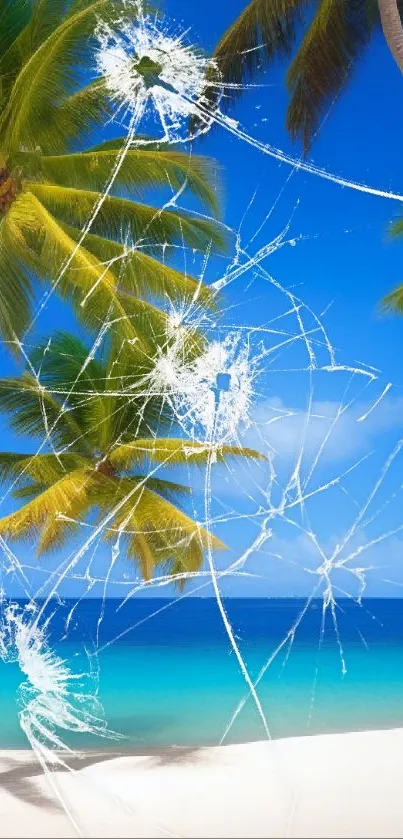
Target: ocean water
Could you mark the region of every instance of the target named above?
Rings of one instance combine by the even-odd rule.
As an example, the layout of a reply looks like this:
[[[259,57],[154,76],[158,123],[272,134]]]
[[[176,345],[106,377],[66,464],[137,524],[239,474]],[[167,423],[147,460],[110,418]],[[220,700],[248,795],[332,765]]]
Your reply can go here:
[[[246,683],[230,646],[214,599],[186,598],[176,603],[159,599],[133,599],[121,608],[121,601],[108,599],[96,644],[97,625],[101,611],[101,601],[86,598],[76,608],[65,640],[65,621],[74,602],[68,601],[58,607],[50,623],[51,641],[62,657],[73,662],[84,645],[90,652],[99,647],[99,694],[109,727],[125,735],[118,748],[141,749],[175,746],[217,745],[240,700],[248,694]],[[403,600],[364,599],[361,607],[352,601],[340,600],[337,608],[338,638],[328,611],[323,637],[321,633],[322,601],[313,601],[302,621],[267,670],[257,689],[273,737],[403,726]],[[306,601],[293,599],[231,599],[224,602],[250,676],[254,679],[298,619]],[[26,741],[18,723],[16,697],[19,684],[24,680],[17,665],[0,663],[0,748],[25,748]],[[265,738],[265,732],[253,700],[249,697],[227,736],[227,742],[243,742]],[[90,735],[70,735],[68,743],[82,747],[117,747],[116,741],[102,741]]]

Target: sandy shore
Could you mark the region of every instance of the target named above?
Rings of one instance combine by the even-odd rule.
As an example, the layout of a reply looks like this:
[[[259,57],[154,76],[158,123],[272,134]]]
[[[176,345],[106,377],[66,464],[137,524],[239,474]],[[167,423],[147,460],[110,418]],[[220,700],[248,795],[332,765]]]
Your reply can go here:
[[[112,752],[88,752],[83,759],[74,761],[75,774],[58,770],[52,776],[54,790],[28,751],[0,751],[0,837],[73,837],[78,835],[74,822],[84,837],[269,837],[403,837],[403,729],[293,738],[267,742],[193,750],[180,749],[153,755],[118,755]],[[70,814],[70,820],[57,799],[62,798]]]

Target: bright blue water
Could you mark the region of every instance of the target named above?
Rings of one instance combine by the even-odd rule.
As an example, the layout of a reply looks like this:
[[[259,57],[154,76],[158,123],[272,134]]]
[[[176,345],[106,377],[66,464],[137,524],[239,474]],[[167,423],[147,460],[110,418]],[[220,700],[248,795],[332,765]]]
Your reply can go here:
[[[211,744],[217,743],[232,713],[245,692],[245,684],[235,657],[232,653],[214,600],[189,598],[172,605],[167,600],[134,599],[118,611],[119,601],[109,599],[100,632],[100,647],[134,624],[139,625],[100,653],[100,698],[104,706],[109,726],[127,736],[126,748]],[[340,601],[337,617],[347,670],[343,677],[339,649],[331,621],[327,620],[323,644],[319,647],[321,608],[319,600],[313,603],[296,633],[291,649],[287,646],[270,667],[259,686],[259,694],[273,737],[325,732],[403,726],[403,600],[365,599],[361,608],[351,601]],[[298,617],[304,601],[296,599],[232,599],[226,601],[226,608],[250,673],[255,676]],[[85,644],[93,646],[100,609],[100,601],[88,599],[80,604],[74,615],[67,640],[62,640],[65,619],[73,603],[59,607],[51,623],[52,640],[61,654],[68,659]],[[0,748],[22,748],[27,745],[18,725],[15,698],[18,685],[22,680],[17,665],[0,664]],[[231,730],[228,742],[239,742],[264,738],[264,731],[253,701],[249,699]],[[106,746],[108,742],[74,736],[78,746]],[[167,607],[156,616],[146,619],[163,606]]]

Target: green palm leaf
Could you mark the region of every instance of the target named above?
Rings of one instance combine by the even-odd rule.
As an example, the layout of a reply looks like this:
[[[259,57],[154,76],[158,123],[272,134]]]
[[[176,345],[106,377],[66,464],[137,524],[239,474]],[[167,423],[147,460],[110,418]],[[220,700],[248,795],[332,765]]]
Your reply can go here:
[[[224,81],[240,84],[245,74],[251,73],[259,68],[262,56],[271,61],[277,53],[289,55],[295,39],[296,25],[301,22],[301,14],[309,4],[310,0],[252,0],[225,33],[217,45],[214,55],[217,62]],[[237,91],[231,91],[231,95]]]
[[[160,310],[148,303],[122,293],[118,295],[115,276],[82,246],[78,248],[76,244],[36,197],[27,191],[20,196],[9,211],[8,220],[18,232],[24,246],[25,260],[39,276],[43,276],[51,265],[58,268],[58,293],[72,301],[78,315],[94,328],[99,328],[107,316],[115,325],[114,330],[117,341],[126,340],[133,342],[133,352],[143,354],[145,350],[142,343],[151,351],[153,341],[166,333],[166,317]]]
[[[106,386],[106,369],[101,359],[92,358],[87,347],[74,335],[64,332],[55,332],[49,341],[34,348],[29,358],[35,369],[40,371],[40,381],[45,390],[55,396],[61,404],[67,401],[68,407],[68,416],[72,417],[86,444],[93,451],[98,442],[99,434],[93,423],[93,416],[102,408],[104,391]]]
[[[1,0],[0,5],[0,58],[4,55],[27,24],[29,22],[31,10],[31,0]]]
[[[41,45],[51,33],[55,31],[65,15],[68,7],[68,0],[34,0],[30,0],[29,4],[31,13],[29,19],[16,40],[16,45],[18,48],[21,58],[21,64],[25,63]]]
[[[40,536],[39,554],[51,547],[64,536],[71,535],[71,524],[62,520],[61,516],[76,518],[86,513],[92,503],[89,488],[94,479],[92,473],[82,469],[76,469],[65,475],[31,501],[15,512],[0,519],[0,534],[11,540]],[[43,530],[46,534],[46,538],[43,537]],[[77,525],[73,526],[77,530]]]
[[[58,26],[66,15],[71,5],[68,0],[23,0],[19,5],[24,5],[26,11],[25,20],[23,14],[19,15],[21,25],[19,37],[13,38],[8,50],[0,60],[0,71],[3,76],[3,90],[7,97],[10,93],[16,78],[24,65],[49,36],[53,32],[57,30]],[[63,116],[59,107],[58,114],[53,112],[53,116],[62,123],[69,136],[77,136],[77,132],[69,131],[69,125],[72,121],[74,114],[72,106]],[[49,121],[46,127],[46,136],[49,136]],[[41,145],[39,131],[37,137],[37,144]],[[10,0],[15,7],[19,4],[14,0]],[[67,113],[70,119],[66,119]],[[44,136],[43,141],[47,142]]]
[[[287,127],[293,138],[299,137],[303,140],[304,150],[308,151],[310,143],[318,127],[320,118],[325,105],[335,97],[345,83],[357,56],[368,42],[373,30],[375,22],[368,0],[359,0],[352,9],[351,4],[337,0],[323,0],[290,67],[287,77],[287,84],[291,95],[291,99],[287,115]]]
[[[207,206],[216,214],[218,210],[217,196],[219,191],[219,186],[217,166],[208,158],[167,150],[130,149],[126,154],[124,161],[115,179],[113,192],[119,189],[130,190],[137,194],[143,188],[169,185],[176,191],[185,184]],[[110,150],[50,156],[43,156],[41,160],[42,168],[45,179],[61,186],[102,191],[108,182],[119,155],[119,148]]]
[[[18,352],[17,337],[24,333],[29,324],[33,296],[32,279],[23,252],[23,240],[19,233],[14,230],[9,214],[0,219],[0,332],[14,353]]]
[[[91,231],[99,235],[109,237],[119,241],[124,241],[128,235],[136,242],[141,240],[152,243],[158,243],[184,240],[189,246],[202,250],[211,246],[221,250],[225,248],[226,236],[223,229],[214,222],[183,212],[162,210],[122,198],[107,196],[103,201],[91,226]],[[102,193],[28,181],[26,185],[28,190],[37,197],[50,212],[68,224],[81,229],[88,221],[96,207],[102,199]]]
[[[112,349],[105,357],[90,358],[88,348],[77,338],[65,332],[56,332],[50,341],[36,347],[29,357],[35,369],[40,370],[40,380],[46,390],[61,402],[67,401],[68,409],[67,416],[73,417],[76,425],[80,428],[86,445],[92,446],[92,452],[109,451],[112,440],[127,439],[127,435],[140,432],[147,433],[165,420],[157,400],[145,400],[143,387],[136,387],[153,362],[147,358],[143,360],[132,354],[128,348],[113,350],[114,342],[108,341]]]
[[[12,491],[12,497],[17,500],[23,500],[25,501],[34,499],[46,489],[46,486],[34,481],[30,481],[24,485]]]
[[[106,20],[115,19],[126,12],[122,0],[95,0],[65,17],[63,21],[40,45],[21,68],[10,95],[8,105],[0,120],[0,132],[3,138],[3,147],[7,149],[17,149],[22,142],[35,149],[38,127],[41,127],[42,148],[52,151],[57,143],[57,134],[62,135],[63,127],[52,121],[62,91],[69,92],[79,85],[80,72],[90,59],[87,41],[94,31],[99,16]],[[48,119],[53,129],[46,134],[45,127]]]
[[[378,0],[252,0],[224,34],[214,53],[224,81],[239,85],[223,98],[224,105],[241,92],[243,80],[261,69],[263,62],[269,63],[277,56],[289,56],[298,34],[298,29],[306,24],[305,34],[300,47],[288,71],[287,83],[291,96],[287,117],[287,126],[293,138],[301,138],[306,153],[318,128],[322,114],[348,80],[358,57],[365,48],[375,28],[381,22]],[[402,1],[398,0],[398,9],[403,10]],[[214,100],[214,94],[207,89],[207,94]],[[394,54],[393,48],[388,40],[389,47]],[[312,18],[310,6],[314,13]],[[385,27],[382,23],[386,39]]]
[[[145,459],[160,463],[165,462],[169,465],[179,464],[196,465],[205,465],[213,455],[216,462],[224,462],[230,456],[237,456],[260,459],[265,459],[260,453],[252,449],[224,445],[217,447],[213,447],[207,444],[180,439],[170,438],[157,438],[155,439],[138,439],[114,448],[110,455],[111,462],[118,468],[128,469]]]
[[[209,533],[177,507],[150,489],[139,485],[136,491],[136,481],[129,478],[122,478],[119,483],[119,490],[122,500],[105,538],[114,538],[118,529],[123,528],[123,532],[128,535],[128,555],[134,559],[141,557],[141,543],[144,538],[147,544],[147,567],[176,562],[178,556],[188,559],[187,571],[198,570],[202,562],[204,551],[209,547],[215,550],[225,550],[226,546],[221,540]]]
[[[214,309],[217,301],[216,295],[209,287],[163,262],[159,261],[141,249],[129,248],[124,245],[93,234],[88,234],[85,238],[85,248],[89,251],[104,265],[110,264],[110,270],[116,275],[118,288],[143,299],[150,296],[166,298],[170,300],[197,300],[197,302]],[[76,228],[60,223],[63,228],[76,243],[81,237],[81,231]]]
[[[179,483],[164,479],[153,477],[146,475],[136,475],[136,479],[140,484],[144,484],[145,488],[149,489],[171,502],[177,502],[181,496],[188,496],[192,494],[192,491],[190,487]]]
[[[391,292],[382,299],[381,306],[385,313],[403,314],[403,285],[399,285]],[[403,219],[398,219],[390,226],[390,235],[394,238],[399,238],[403,236]]]
[[[76,453],[62,453],[57,455],[52,453],[31,455],[6,452],[0,452],[0,476],[2,480],[12,480],[20,484],[31,480],[47,488],[73,470],[91,467],[91,461]]]
[[[96,79],[87,85],[79,89],[69,96],[62,96],[59,101],[59,105],[56,111],[49,113],[45,126],[38,125],[37,139],[39,146],[57,154],[68,151],[71,147],[73,141],[78,142],[82,145],[84,139],[97,126],[105,125],[112,116],[113,112],[108,92],[102,79]],[[57,142],[49,142],[49,134],[56,134]]]
[[[64,398],[59,398],[48,390],[41,388],[37,380],[29,373],[25,372],[21,377],[0,379],[0,410],[10,416],[10,425],[18,433],[29,436],[39,437],[43,440],[51,428],[51,440],[57,448],[74,446],[75,452],[88,456],[89,450],[82,428],[77,424],[70,410],[61,411]]]

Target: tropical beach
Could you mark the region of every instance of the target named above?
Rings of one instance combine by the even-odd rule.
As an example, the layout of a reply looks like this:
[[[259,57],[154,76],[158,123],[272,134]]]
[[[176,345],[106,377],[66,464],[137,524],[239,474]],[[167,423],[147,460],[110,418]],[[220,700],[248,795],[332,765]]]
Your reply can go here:
[[[403,690],[402,643],[403,619],[399,601],[367,599],[365,611],[350,600],[339,603],[345,614],[340,626],[347,672],[343,675],[339,651],[328,625],[318,663],[318,628],[320,600],[315,602],[293,647],[270,666],[259,684],[259,693],[272,739],[265,738],[261,720],[229,654],[211,598],[185,599],[181,605],[161,599],[142,602],[120,625],[140,620],[165,607],[159,619],[143,624],[99,655],[100,676],[99,695],[111,733],[97,729],[71,733],[67,744],[74,751],[46,753],[46,772],[34,752],[24,749],[24,737],[14,718],[13,703],[18,691],[18,671],[1,665],[0,713],[3,721],[0,745],[2,835],[14,837],[111,837],[206,836],[263,837],[268,836],[323,837],[400,837],[403,823],[400,784],[403,761]],[[262,663],[267,663],[304,606],[304,600],[235,600],[226,603],[232,623],[249,641],[242,649],[249,672],[256,674]],[[80,631],[99,615],[99,604],[85,602],[77,619]],[[102,643],[111,641],[112,615],[119,604],[109,602]],[[79,645],[53,644],[71,662]],[[69,709],[78,711],[71,695]],[[357,628],[368,641],[364,648]],[[222,745],[207,745],[218,743],[228,728]]]
[[[399,0],[289,0],[167,1],[163,9],[144,0],[0,0],[0,836],[27,839],[43,837],[224,837],[243,839],[270,837],[403,837],[403,542],[402,217],[400,98],[403,87],[403,7]]]

